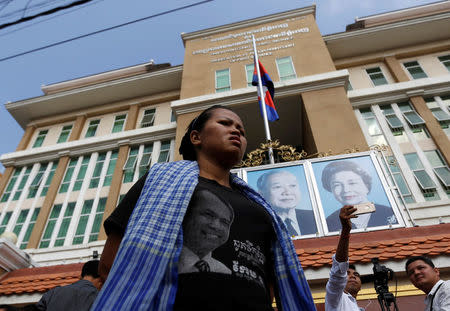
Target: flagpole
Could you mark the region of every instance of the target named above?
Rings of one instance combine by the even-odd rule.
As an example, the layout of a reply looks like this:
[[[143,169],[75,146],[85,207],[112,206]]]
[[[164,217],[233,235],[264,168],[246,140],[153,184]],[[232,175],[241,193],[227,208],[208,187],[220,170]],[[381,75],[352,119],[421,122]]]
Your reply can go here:
[[[258,84],[258,86],[263,114],[263,118],[266,137],[267,142],[270,142],[271,140],[270,130],[269,127],[267,114],[265,102],[265,93],[263,92],[263,88],[262,83],[258,57],[257,52],[255,38],[253,34],[252,37],[253,43],[254,57],[255,65],[257,70]],[[275,164],[274,159],[272,147],[269,147],[269,156],[270,164]]]

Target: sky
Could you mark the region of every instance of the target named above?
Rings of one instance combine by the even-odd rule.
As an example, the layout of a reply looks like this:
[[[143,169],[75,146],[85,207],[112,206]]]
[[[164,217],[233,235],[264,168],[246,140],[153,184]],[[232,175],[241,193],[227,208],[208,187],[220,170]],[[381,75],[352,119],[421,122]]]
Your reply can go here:
[[[354,22],[355,18],[436,2],[436,0],[270,0],[247,1],[243,0],[193,0],[189,1],[181,0],[158,1],[142,0],[93,0],[83,5],[38,18],[0,30],[0,154],[14,152],[24,132],[20,126],[4,107],[6,103],[44,95],[41,86],[148,62],[153,59],[155,63],[170,63],[177,66],[183,63],[184,51],[181,34],[240,21],[308,6],[315,4],[317,22],[322,35],[345,31],[345,26]],[[76,0],[0,0],[0,25],[62,5],[68,4]],[[2,61],[4,58],[139,19],[145,20],[121,27]],[[172,10],[191,5],[188,9]],[[5,169],[0,163],[0,174]],[[168,11],[173,11],[167,14],[160,14]],[[156,17],[143,19],[150,16]]]

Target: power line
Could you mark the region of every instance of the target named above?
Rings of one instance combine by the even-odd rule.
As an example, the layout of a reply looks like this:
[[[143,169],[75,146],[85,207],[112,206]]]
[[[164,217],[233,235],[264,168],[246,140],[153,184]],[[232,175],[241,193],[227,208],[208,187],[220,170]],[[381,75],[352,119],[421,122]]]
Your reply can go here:
[[[24,55],[42,50],[59,45],[63,44],[93,35],[125,26],[142,21],[171,13],[192,7],[206,3],[214,1],[215,0],[205,0],[196,3],[180,7],[170,10],[159,13],[149,16],[132,21],[114,26],[86,34],[75,37],[65,40],[54,43],[41,47],[9,56],[2,58],[0,58],[0,62]]]
[[[8,23],[0,25],[0,30],[4,28],[28,21],[33,19],[39,17],[52,14],[57,12],[63,10],[86,3],[93,0],[80,0],[71,3],[67,5],[58,7],[33,15],[25,17],[20,18],[20,19],[13,22]]]

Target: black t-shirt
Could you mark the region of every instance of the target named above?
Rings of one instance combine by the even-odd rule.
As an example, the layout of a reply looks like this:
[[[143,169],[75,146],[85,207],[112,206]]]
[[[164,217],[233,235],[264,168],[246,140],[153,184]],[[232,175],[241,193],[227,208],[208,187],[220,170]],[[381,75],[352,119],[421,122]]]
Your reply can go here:
[[[275,236],[270,216],[260,205],[248,199],[237,190],[225,187],[212,180],[199,177],[199,182],[193,194],[183,222],[183,248],[180,255],[178,267],[178,287],[174,310],[253,310],[257,311],[272,310],[268,284],[273,282],[273,264],[271,246]],[[122,235],[145,182],[145,175],[129,191],[105,223],[106,232],[116,231]]]

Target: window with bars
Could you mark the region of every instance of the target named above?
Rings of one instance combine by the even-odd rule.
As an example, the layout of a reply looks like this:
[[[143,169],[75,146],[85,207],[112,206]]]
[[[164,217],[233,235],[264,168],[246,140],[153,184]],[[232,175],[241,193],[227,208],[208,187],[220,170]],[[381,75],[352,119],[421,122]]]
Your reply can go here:
[[[439,61],[446,67],[449,72],[450,72],[450,54],[448,55],[446,55],[438,57]]]
[[[65,175],[61,184],[60,187],[59,193],[63,193],[67,192],[72,178],[73,173],[75,169],[78,159],[76,158],[72,158],[69,163],[68,167],[67,167]]]
[[[20,211],[18,218],[15,225],[14,224],[13,232],[17,235],[15,236],[19,236],[19,235],[26,220],[29,210],[30,209],[25,209]]]
[[[279,73],[280,81],[283,81],[291,79],[296,78],[296,75],[291,56],[286,56],[288,57],[278,58],[276,60],[277,67]]]
[[[374,85],[375,86],[383,85],[388,84],[388,83],[380,67],[375,67],[371,68],[367,68],[366,71],[366,72]]]
[[[250,87],[252,86],[252,83],[254,71],[254,64],[248,64],[245,66],[246,76],[247,86]]]
[[[37,136],[35,141],[32,147],[33,148],[41,147],[45,139],[47,134],[48,134],[48,130],[41,130],[40,132],[39,130],[38,136]]]
[[[91,231],[89,235],[89,239],[88,242],[96,241],[98,238],[98,236],[102,222],[104,212],[106,204],[107,198],[100,198],[97,207]]]
[[[83,156],[83,159],[80,167],[74,184],[73,191],[78,191],[80,190],[84,180],[89,163],[90,159],[90,155],[86,156]]]
[[[220,92],[227,91],[231,90],[230,71],[230,69],[224,69],[222,70],[218,70],[215,72],[216,92]]]
[[[115,118],[112,130],[112,133],[120,132],[123,131],[125,123],[126,117],[127,115],[125,114],[121,114],[123,115],[116,115]]]
[[[96,136],[95,135],[100,122],[100,119],[95,119],[97,120],[91,120],[89,123],[85,136],[85,138]]]
[[[130,149],[128,158],[123,168],[124,173],[123,182],[125,183],[134,181],[133,180],[139,150],[139,146],[136,147],[133,147]]]
[[[43,188],[40,195],[41,197],[46,195],[50,186],[51,183],[57,167],[58,163],[53,163],[49,173],[46,180]]]
[[[1,223],[0,224],[0,235],[5,231],[10,219],[12,215],[12,211],[7,211],[9,212],[6,212],[4,217]]]
[[[66,125],[65,127],[64,125],[61,131],[60,135],[57,141],[57,143],[62,143],[67,141],[70,135],[73,125]]]
[[[30,175],[32,168],[31,166],[30,166],[25,169],[25,172],[22,177],[20,181],[19,185],[14,194],[13,199],[14,200],[18,200],[20,197],[27,181]]]
[[[90,181],[89,188],[97,188],[99,184],[102,170],[105,162],[106,156],[106,152],[104,153],[100,153],[97,158],[97,160],[92,177]]]
[[[403,63],[403,64],[413,79],[427,78],[427,76],[425,72],[423,70],[420,65],[417,61],[412,61]]]
[[[40,208],[35,208],[34,210],[31,218],[21,243],[20,246],[21,249],[25,249],[27,245],[33,229],[40,211]]]
[[[425,199],[429,201],[434,200],[439,200],[440,198],[436,190],[436,185],[434,182],[425,170],[423,165],[418,156],[417,153],[409,153],[404,155],[407,162],[414,175],[415,179],[422,191]]]
[[[160,163],[169,162],[170,154],[170,148],[171,142],[169,141],[163,141],[162,143],[161,141],[161,146],[160,153],[158,159],[158,163]]]
[[[118,156],[118,152],[119,151],[115,150],[113,151],[112,151],[108,166],[105,178],[103,184],[103,186],[110,186],[114,172]]]
[[[435,174],[445,190],[450,196],[450,173],[449,168],[442,156],[438,150],[431,150],[429,151],[424,151],[424,153],[432,167]]]
[[[383,134],[376,119],[374,114],[371,110],[371,108],[367,107],[369,108],[363,108],[359,109],[359,110],[364,121],[369,135],[370,135],[371,141],[369,142],[372,146],[373,144],[380,145],[387,145],[387,143]]]
[[[64,244],[68,229],[70,225],[75,207],[76,203],[74,202],[69,202],[65,210],[57,236],[55,241],[54,246],[60,246],[64,245]]]
[[[44,163],[42,164],[41,164],[38,172],[33,179],[33,180],[30,185],[28,194],[27,198],[34,198],[36,195],[39,187],[41,183],[45,172],[48,166],[48,163]]]
[[[21,171],[21,167],[20,169],[19,167],[15,169],[13,175],[9,181],[7,186],[0,200],[0,202],[6,202],[9,198],[16,183]]]
[[[154,108],[150,109],[148,109],[144,111],[144,114],[141,123],[141,128],[153,126],[154,125],[155,115],[156,109]]]
[[[46,227],[45,229],[39,245],[39,248],[45,248],[49,247],[52,235],[56,225],[56,223],[58,219],[62,209],[62,204],[57,204],[53,206],[53,207],[49,217],[48,216]]]
[[[151,165],[152,154],[153,148],[153,144],[149,144],[144,146],[143,154],[140,161],[139,166],[139,178],[143,176],[149,169]]]

